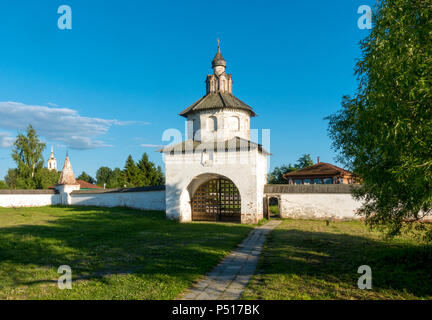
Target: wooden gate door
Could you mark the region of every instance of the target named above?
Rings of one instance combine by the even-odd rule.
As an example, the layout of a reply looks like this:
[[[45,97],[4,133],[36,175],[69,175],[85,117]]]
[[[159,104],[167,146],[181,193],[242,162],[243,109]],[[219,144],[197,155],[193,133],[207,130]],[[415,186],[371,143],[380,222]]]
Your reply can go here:
[[[192,220],[197,221],[215,221],[240,222],[241,218],[241,200],[239,191],[232,181],[223,178],[211,180],[201,185],[194,194],[192,201]]]

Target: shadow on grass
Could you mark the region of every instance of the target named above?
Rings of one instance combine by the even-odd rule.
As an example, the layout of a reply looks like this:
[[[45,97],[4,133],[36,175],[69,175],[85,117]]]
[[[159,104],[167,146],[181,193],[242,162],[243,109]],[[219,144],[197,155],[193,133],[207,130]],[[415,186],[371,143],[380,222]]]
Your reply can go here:
[[[186,223],[182,224],[166,219],[164,212],[135,210],[126,208],[69,207],[55,206],[42,209],[46,214],[55,213],[56,219],[40,225],[18,225],[0,229],[0,262],[8,265],[9,270],[0,270],[0,290],[1,288],[1,274],[7,274],[8,280],[17,286],[57,281],[53,279],[41,279],[34,275],[33,269],[56,269],[61,265],[68,265],[72,268],[74,280],[100,278],[106,275],[121,274],[152,275],[156,278],[162,274],[180,278],[189,281],[208,271],[239,242],[247,235],[253,226],[224,223]]]
[[[366,236],[342,233],[320,232],[282,228],[273,231],[269,238],[259,265],[260,274],[267,275],[269,280],[274,275],[287,275],[312,280],[322,292],[334,290],[333,285],[337,283],[339,288],[344,286],[358,292],[357,282],[361,274],[356,273],[360,265],[368,265],[372,268],[373,291],[385,293],[389,289],[399,291],[403,295],[407,293],[419,298],[430,298],[432,294],[432,252],[430,246],[421,246],[411,242],[384,240]]]

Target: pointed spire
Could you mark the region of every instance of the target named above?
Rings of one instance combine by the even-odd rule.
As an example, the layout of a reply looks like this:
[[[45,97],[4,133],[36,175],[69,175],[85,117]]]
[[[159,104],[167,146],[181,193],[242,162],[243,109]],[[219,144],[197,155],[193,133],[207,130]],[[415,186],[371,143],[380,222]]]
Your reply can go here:
[[[51,145],[51,149],[50,158],[48,159],[55,159],[53,151],[53,145]]]
[[[74,177],[74,175],[72,167],[69,158],[67,153],[64,164],[59,180],[58,184],[61,185],[76,185],[77,183]]]
[[[220,41],[221,40],[217,39],[218,43],[218,47],[217,52],[212,62],[212,68],[214,68],[218,66],[226,67],[226,62],[221,53],[220,46]]]

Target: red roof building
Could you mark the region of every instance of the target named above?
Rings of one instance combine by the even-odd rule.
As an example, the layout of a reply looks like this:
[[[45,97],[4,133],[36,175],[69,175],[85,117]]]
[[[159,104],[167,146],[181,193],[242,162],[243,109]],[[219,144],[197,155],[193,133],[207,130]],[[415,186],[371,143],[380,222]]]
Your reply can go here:
[[[80,186],[80,190],[93,189],[103,189],[103,188],[94,184],[87,182],[83,180],[76,179],[77,184],[81,185]]]
[[[79,184],[80,186],[80,190],[98,189],[103,189],[103,188],[97,185],[93,184],[90,183],[82,180],[76,179],[76,184]],[[47,188],[50,189],[55,189],[55,186],[51,186]]]
[[[337,166],[333,165],[329,163],[321,162],[318,159],[318,163],[308,167],[287,173],[283,175],[283,178],[289,181],[289,184],[350,184],[357,183],[355,177],[353,173]]]

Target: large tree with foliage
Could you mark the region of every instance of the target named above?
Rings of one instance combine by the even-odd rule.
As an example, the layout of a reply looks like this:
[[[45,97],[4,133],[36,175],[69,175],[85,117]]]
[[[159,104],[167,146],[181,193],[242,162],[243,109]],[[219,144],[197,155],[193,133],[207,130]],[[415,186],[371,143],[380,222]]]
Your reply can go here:
[[[120,168],[115,168],[111,173],[108,180],[107,187],[110,188],[122,188],[126,186],[127,185],[124,174]]]
[[[360,211],[370,225],[385,228],[389,235],[395,235],[400,233],[406,221],[418,221],[432,212],[432,2],[428,0],[379,0],[374,12],[374,26],[367,38],[361,42],[362,55],[355,67],[355,72],[359,80],[359,88],[353,97],[344,96],[342,103],[342,109],[329,117],[329,134],[333,140],[335,149],[341,152],[340,160],[357,174],[362,182],[361,187],[354,192],[355,198],[363,200],[364,204]]]
[[[41,168],[36,174],[36,188],[39,189],[47,189],[47,188],[55,186],[58,182],[60,177],[60,172],[59,172],[55,170],[49,170],[46,168]]]
[[[0,189],[9,189],[9,186],[7,184],[4,180],[0,180]]]
[[[297,169],[301,169],[310,166],[314,164],[312,159],[310,155],[311,154],[303,154],[297,161],[297,163],[293,166]]]
[[[9,168],[8,171],[7,175],[4,178],[4,179],[10,189],[17,189],[17,169],[15,168]]]
[[[134,187],[142,185],[143,179],[142,175],[141,175],[140,171],[132,157],[132,155],[129,155],[126,161],[124,169],[124,175],[127,187]]]
[[[153,183],[154,186],[158,186],[166,184],[165,183],[165,176],[162,170],[161,166],[158,165],[156,169],[156,177]]]
[[[271,184],[285,184],[289,183],[289,181],[283,178],[283,175],[290,172],[307,167],[313,165],[313,162],[311,157],[310,154],[303,154],[297,161],[294,165],[294,166],[290,164],[286,165],[283,165],[279,167],[275,167],[273,171],[268,175],[268,182]]]
[[[138,163],[137,166],[140,171],[141,184],[139,185],[146,186],[154,186],[163,184],[164,178],[162,171],[159,165],[157,168],[154,163],[149,160],[147,153],[143,153],[142,157]]]
[[[12,151],[12,157],[17,165],[17,172],[16,187],[20,188],[29,189],[37,187],[37,181],[36,176],[39,170],[43,169],[43,158],[42,153],[45,148],[45,143],[40,141],[34,128],[30,124],[26,130],[26,134],[19,133],[15,142],[14,143],[14,147]]]
[[[88,174],[84,171],[77,177],[78,180],[82,180],[87,182],[93,184],[96,182],[95,179]]]
[[[97,185],[102,186],[108,183],[112,171],[109,167],[103,166],[97,170],[96,175]]]
[[[273,171],[268,175],[268,183],[271,184],[288,184],[288,180],[284,179],[283,176],[286,173],[291,172],[297,170],[295,167],[290,164],[286,165],[282,165],[279,167],[275,167]]]

